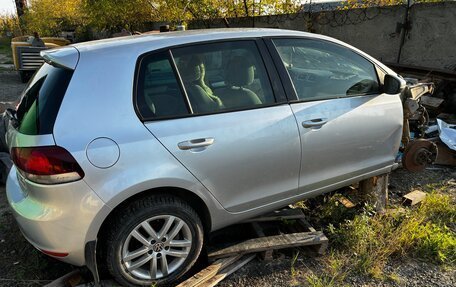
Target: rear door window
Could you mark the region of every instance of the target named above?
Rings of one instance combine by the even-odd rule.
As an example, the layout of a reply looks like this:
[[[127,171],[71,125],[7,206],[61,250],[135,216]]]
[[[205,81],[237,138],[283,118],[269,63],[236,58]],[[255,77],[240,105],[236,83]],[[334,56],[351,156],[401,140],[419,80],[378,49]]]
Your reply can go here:
[[[137,86],[136,104],[139,112],[143,118],[148,119],[187,115],[189,111],[183,94],[180,85],[177,80],[169,55],[167,52],[156,54],[152,54],[148,55],[141,60]]]
[[[266,68],[255,41],[239,41],[193,45],[188,47],[177,48],[172,51],[177,67],[194,113],[199,114],[212,113],[227,110],[237,110],[255,108],[275,103],[274,94]]]
[[[38,135],[51,134],[53,131],[53,127],[62,101],[74,71],[68,69],[55,67],[45,63],[34,76],[25,90],[17,110],[16,116],[18,121],[18,132],[29,135]]]

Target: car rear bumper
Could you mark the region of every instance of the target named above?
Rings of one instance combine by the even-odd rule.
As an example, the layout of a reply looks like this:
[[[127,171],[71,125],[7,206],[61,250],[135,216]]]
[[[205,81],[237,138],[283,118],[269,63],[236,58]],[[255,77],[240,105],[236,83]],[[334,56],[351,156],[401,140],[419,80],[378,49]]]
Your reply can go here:
[[[35,184],[18,175],[14,165],[8,176],[6,187],[7,198],[22,232],[27,240],[39,250],[62,254],[54,257],[68,263],[79,266],[85,265],[85,257],[84,250],[90,225],[105,203],[97,196],[83,180],[64,184],[50,185]]]

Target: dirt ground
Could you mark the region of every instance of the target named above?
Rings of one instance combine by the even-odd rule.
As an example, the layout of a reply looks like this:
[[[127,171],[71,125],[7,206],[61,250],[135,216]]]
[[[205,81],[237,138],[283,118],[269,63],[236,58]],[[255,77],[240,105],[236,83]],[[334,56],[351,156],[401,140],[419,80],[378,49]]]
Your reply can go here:
[[[71,271],[74,267],[50,258],[42,254],[31,246],[23,237],[8,206],[4,186],[0,186],[0,286],[41,286]],[[309,286],[302,278],[305,274],[312,273],[318,274],[322,266],[324,257],[314,257],[307,255],[304,249],[294,249],[276,253],[273,261],[267,263],[256,259],[223,281],[219,286]],[[347,286],[456,286],[456,268],[443,267],[426,262],[419,261],[412,259],[387,263],[384,272],[394,274],[394,280],[379,281],[375,279],[359,276],[352,276],[345,280]],[[401,196],[414,189],[419,189],[424,185],[455,180],[456,176],[456,168],[431,167],[423,172],[412,174],[401,169],[395,171],[391,174],[389,191],[392,200],[397,200]],[[2,69],[0,73],[0,103],[5,102],[10,103],[17,100],[24,86],[20,81],[17,73]],[[293,267],[296,271],[292,272],[292,256],[295,251],[300,252]]]
[[[21,93],[25,86],[20,80],[19,76],[17,72],[10,69],[4,69],[0,68],[0,112],[3,112],[7,107],[14,106],[14,102],[18,100]]]

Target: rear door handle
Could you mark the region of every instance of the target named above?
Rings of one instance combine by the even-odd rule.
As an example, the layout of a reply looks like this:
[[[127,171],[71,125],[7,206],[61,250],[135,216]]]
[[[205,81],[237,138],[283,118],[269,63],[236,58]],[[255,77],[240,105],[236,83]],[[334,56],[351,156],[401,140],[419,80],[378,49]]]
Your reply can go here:
[[[182,150],[199,149],[212,145],[214,142],[214,138],[200,138],[198,139],[194,139],[178,143],[178,147]]]
[[[328,119],[326,118],[315,118],[317,119],[313,119],[305,121],[302,122],[302,126],[305,128],[317,127],[321,127],[322,126],[328,122]]]

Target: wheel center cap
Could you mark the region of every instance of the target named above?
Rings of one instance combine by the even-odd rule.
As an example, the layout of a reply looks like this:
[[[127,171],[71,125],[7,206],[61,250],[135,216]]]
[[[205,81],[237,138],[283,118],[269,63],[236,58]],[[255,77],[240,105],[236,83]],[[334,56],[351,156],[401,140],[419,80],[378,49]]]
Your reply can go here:
[[[164,244],[162,242],[158,242],[156,243],[152,246],[152,250],[155,252],[161,252],[164,248]]]

